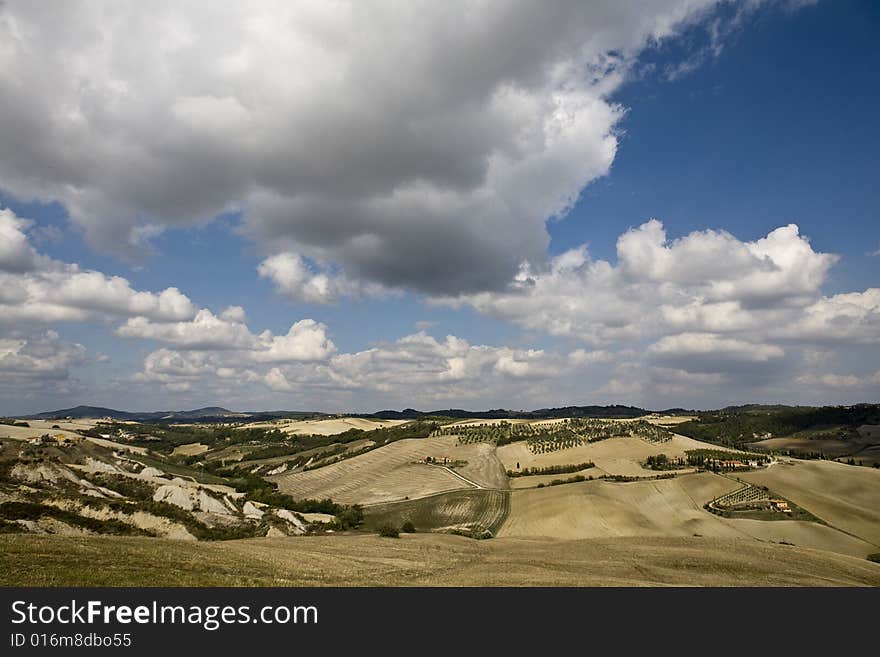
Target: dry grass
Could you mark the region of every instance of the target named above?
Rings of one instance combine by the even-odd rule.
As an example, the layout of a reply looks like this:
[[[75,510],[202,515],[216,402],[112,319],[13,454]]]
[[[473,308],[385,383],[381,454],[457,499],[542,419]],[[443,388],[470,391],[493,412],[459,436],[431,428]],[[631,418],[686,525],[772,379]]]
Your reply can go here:
[[[531,421],[524,419],[507,419],[501,418],[499,419],[467,419],[445,425],[447,427],[460,427],[484,425],[495,425],[503,423],[512,424],[527,424]]]
[[[860,557],[865,557],[878,549],[869,543],[827,526],[803,521],[767,521],[720,518],[701,508],[706,501],[736,488],[738,483],[708,472],[663,480],[622,483],[598,481],[562,485],[549,488],[512,491],[510,514],[499,535],[507,537],[545,537],[561,539],[604,538],[620,536],[656,537],[685,537],[697,534],[705,537],[750,539],[764,542],[787,543]]]
[[[0,439],[6,438],[22,441],[48,434],[54,437],[61,435],[68,438],[76,438],[81,437],[97,445],[108,448],[142,454],[146,453],[146,448],[138,447],[105,439],[82,436],[70,427],[76,426],[80,432],[88,427],[86,422],[64,422],[27,420],[29,427],[17,427],[9,425],[0,424]],[[51,429],[53,425],[66,428],[60,429]]]
[[[171,455],[176,455],[189,456],[202,454],[210,449],[209,446],[199,443],[188,443],[175,447]]]
[[[871,466],[875,463],[880,461],[880,446],[863,441],[851,440],[823,439],[816,439],[801,437],[787,437],[783,438],[775,438],[749,443],[749,447],[771,451],[784,451],[791,450],[794,454],[801,453],[820,452],[831,459],[852,457],[856,462],[861,461],[865,465]]]
[[[580,471],[560,474],[534,475],[509,478],[509,485],[512,490],[535,488],[540,484],[546,486],[555,480],[572,478],[578,475],[582,476],[586,478],[591,477],[595,479],[604,474],[604,471],[597,468],[589,468]]]
[[[246,424],[241,428],[278,429],[293,435],[307,435],[312,434],[329,436],[339,434],[352,429],[358,429],[366,431],[405,424],[409,420],[391,420],[359,418],[347,418],[320,419],[312,420],[290,421],[259,422]]]
[[[806,461],[794,460],[789,463],[780,463],[767,469],[738,475],[744,480],[769,487],[830,524],[855,535],[875,545],[874,552],[880,552],[880,469],[845,465],[827,461]]]
[[[392,540],[363,535],[266,539],[196,544],[154,539],[102,537],[0,536],[0,584],[7,586],[380,586],[660,586],[880,586],[880,565],[850,557],[799,548],[732,539],[698,538],[633,538],[569,541],[502,539],[479,541],[449,535],[415,534]]]
[[[89,437],[85,439],[97,445],[111,449],[122,451],[127,451],[136,454],[146,454],[147,448],[135,446],[106,439]]]
[[[26,440],[40,436],[48,433],[53,436],[60,435],[67,437],[76,437],[80,435],[71,429],[51,429],[56,423],[60,428],[61,424],[54,422],[34,421],[28,420],[29,427],[18,427],[4,424],[0,424],[0,438],[8,438],[18,440]]]
[[[269,478],[277,482],[281,491],[297,497],[319,498],[330,497],[336,501],[344,503],[376,503],[415,497],[443,491],[467,488],[466,484],[442,468],[413,463],[427,456],[441,457],[449,454],[456,441],[451,436],[421,439],[405,439],[352,458],[311,471],[288,473]]]
[[[642,468],[640,464],[649,456],[664,453],[670,458],[685,457],[685,450],[706,448],[707,444],[682,436],[674,435],[671,440],[661,443],[653,443],[634,437],[613,438],[546,453],[533,454],[525,442],[516,442],[497,448],[497,455],[507,470],[516,470],[517,462],[520,468],[541,468],[550,466],[594,462],[601,473],[630,476],[654,476],[657,472]]]
[[[590,538],[604,538],[618,536],[691,536],[695,533],[706,535],[735,537],[738,533],[725,527],[719,519],[701,508],[704,501],[737,488],[735,483],[708,473],[665,480],[625,483],[597,481],[568,484],[547,488],[511,492],[511,510],[507,521],[501,531],[501,536],[546,537],[565,539]]]
[[[697,416],[661,416],[657,417],[651,417],[641,418],[652,424],[663,426],[672,426],[697,419]]]
[[[473,529],[480,531],[487,529],[495,533],[506,517],[509,509],[509,494],[503,491],[470,489],[444,493],[420,499],[372,506],[367,508],[365,518],[364,529],[375,530],[386,524],[399,528],[407,521],[412,522],[418,532],[457,529],[467,531]]]
[[[456,468],[457,472],[485,488],[508,489],[508,482],[505,470],[501,462],[497,457],[495,445],[490,443],[473,443],[464,445],[452,444],[449,448],[444,450],[444,454],[455,460],[466,461],[466,465]]]

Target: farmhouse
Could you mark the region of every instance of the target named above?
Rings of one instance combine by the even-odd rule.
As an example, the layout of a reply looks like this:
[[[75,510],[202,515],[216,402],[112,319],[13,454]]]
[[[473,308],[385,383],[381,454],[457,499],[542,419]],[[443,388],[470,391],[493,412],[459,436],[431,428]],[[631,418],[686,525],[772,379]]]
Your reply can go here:
[[[710,463],[717,468],[723,470],[732,470],[747,469],[750,467],[747,463],[737,460],[711,459]]]
[[[792,511],[788,504],[785,500],[779,499],[769,499],[770,508],[775,511],[786,513],[791,513]]]
[[[82,442],[82,438],[78,436],[67,435],[63,434],[56,434],[54,438],[58,445],[62,447],[71,447],[76,444]]]

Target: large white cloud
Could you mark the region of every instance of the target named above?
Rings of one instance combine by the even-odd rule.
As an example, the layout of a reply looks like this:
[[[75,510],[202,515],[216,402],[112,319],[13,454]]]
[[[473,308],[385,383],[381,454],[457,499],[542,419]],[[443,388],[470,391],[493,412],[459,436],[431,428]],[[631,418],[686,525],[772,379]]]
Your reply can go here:
[[[648,222],[621,235],[615,262],[593,259],[584,246],[548,260],[546,220],[564,215],[589,182],[607,173],[616,155],[622,108],[610,100],[640,51],[707,16],[713,0],[558,2],[538,8],[530,2],[269,2],[209,3],[61,1],[49,4],[11,0],[0,4],[0,189],[21,197],[60,201],[94,246],[135,256],[165,227],[193,225],[232,209],[243,212],[242,232],[257,242],[261,260],[257,273],[290,299],[317,304],[417,289],[432,303],[471,307],[531,331],[530,347],[471,345],[462,338],[436,339],[422,333],[350,353],[338,353],[329,328],[308,318],[293,323],[286,334],[250,331],[242,309],[202,310],[176,287],[154,292],[134,289],[127,279],[41,256],[28,238],[32,223],[0,209],[0,339],[8,372],[43,371],[45,380],[69,380],[81,352],[46,329],[64,321],[111,321],[120,337],[161,343],[144,362],[137,381],[177,392],[320,391],[320,402],[343,390],[377,400],[439,399],[557,399],[567,376],[575,402],[587,395],[684,395],[786,378],[795,387],[870,391],[877,360],[868,349],[880,342],[880,289],[823,295],[822,287],[836,256],[816,250],[792,223],[751,242],[714,229],[669,239],[660,221]],[[836,350],[824,365],[840,374],[814,372],[814,355],[827,348]],[[858,373],[836,357],[846,349],[862,349]],[[589,366],[612,380],[578,382],[577,373]],[[713,52],[727,29],[711,22]]]
[[[293,324],[286,335],[275,336],[269,331],[265,331],[259,335],[259,347],[253,354],[254,361],[275,363],[325,360],[336,351],[336,347],[327,335],[327,327],[323,324],[310,319],[303,319]]]
[[[542,383],[580,371],[596,362],[606,362],[604,356],[590,358],[581,353],[568,357],[555,351],[472,344],[451,334],[441,341],[421,331],[394,341],[351,353],[325,353],[322,359],[310,361],[298,352],[293,359],[273,351],[180,351],[164,348],[151,353],[145,360],[143,370],[135,376],[135,381],[161,384],[168,388],[182,384],[211,389],[224,367],[228,370],[222,377],[253,391],[253,383],[260,382],[265,390],[292,395],[289,399],[304,399],[324,407],[331,403],[361,406],[371,400],[378,404],[424,404],[454,400],[488,401],[502,397],[527,399]],[[317,325],[309,320],[303,320],[291,330],[291,335],[314,330]]]
[[[777,362],[786,354],[778,345],[756,343],[709,333],[683,333],[664,337],[648,347],[647,354],[650,359],[663,365],[676,367],[693,372],[730,372],[744,364],[749,365]]]
[[[176,350],[199,351],[232,351],[247,352],[247,358],[256,362],[276,363],[324,360],[337,350],[327,334],[327,326],[310,319],[304,319],[292,324],[286,335],[274,335],[268,330],[255,336],[247,326],[240,307],[234,307],[217,316],[207,309],[201,309],[193,320],[185,322],[154,322],[142,317],[131,318],[115,331],[121,337],[153,340],[173,346]]]
[[[827,367],[877,368],[877,355],[865,347],[880,343],[880,289],[824,296],[821,289],[837,256],[817,251],[793,224],[777,228],[756,241],[742,241],[725,231],[696,231],[677,239],[669,239],[661,222],[652,220],[625,232],[618,240],[616,263],[591,258],[585,246],[561,254],[542,267],[525,262],[506,290],[428,299],[431,303],[455,307],[470,306],[480,312],[537,331],[594,346],[594,351],[572,352],[571,359],[616,362],[615,371],[602,371],[611,378],[593,391],[603,399],[634,402],[647,398],[680,405],[682,399],[704,399],[708,405],[727,399],[752,400],[768,397],[797,400],[801,394],[823,402],[816,382],[825,382],[823,389],[864,393],[870,384],[863,374],[828,375]],[[821,364],[815,360],[818,353],[824,354]]]
[[[821,287],[838,256],[815,251],[795,225],[784,226],[753,242],[744,242],[724,231],[697,231],[675,240],[669,240],[660,220],[652,220],[625,232],[617,241],[617,263],[592,259],[584,246],[554,257],[543,270],[526,262],[505,291],[433,298],[435,304],[456,306],[469,305],[487,314],[555,335],[575,338],[590,344],[609,344],[681,333],[740,334],[763,341],[784,332],[805,339],[829,335],[876,334],[880,321],[876,314],[878,301],[872,291],[821,299]]]
[[[556,353],[539,349],[519,349],[472,344],[451,334],[441,341],[422,331],[363,351],[335,355],[319,365],[273,366],[264,377],[263,382],[272,390],[313,394],[315,389],[326,389],[331,396],[338,398],[340,394],[354,394],[381,395],[386,402],[409,403],[483,398],[501,392],[519,396],[543,381],[574,373],[586,364]]]
[[[322,304],[336,303],[343,297],[356,298],[367,297],[380,297],[390,295],[392,291],[379,284],[358,280],[352,280],[346,276],[344,272],[330,270],[326,267],[322,269],[311,266],[302,256],[287,252],[282,252],[269,257],[260,263],[257,270],[260,277],[269,279],[273,282],[277,291],[291,300]]]
[[[785,226],[754,242],[744,242],[725,232],[699,231],[671,241],[658,221],[651,221],[620,236],[617,263],[592,259],[584,247],[559,255],[543,267],[524,264],[507,291],[433,299],[435,303],[466,305],[575,344],[541,348],[472,344],[456,335],[440,340],[422,332],[352,352],[339,353],[327,325],[302,318],[282,334],[249,329],[245,309],[234,305],[218,313],[196,306],[174,287],[157,294],[133,289],[126,280],[51,259],[37,252],[26,237],[31,224],[8,212],[0,214],[0,226],[14,246],[6,251],[25,255],[8,261],[30,263],[1,273],[0,299],[5,321],[0,332],[0,367],[5,377],[7,395],[69,392],[76,381],[71,370],[86,363],[83,346],[66,342],[47,328],[62,320],[117,322],[116,336],[163,345],[148,355],[137,375],[117,370],[115,386],[143,385],[146,399],[164,390],[171,402],[249,399],[256,409],[266,403],[261,394],[276,395],[277,403],[324,409],[398,405],[507,405],[519,400],[524,407],[593,401],[680,405],[687,400],[747,400],[781,394],[827,395],[871,395],[880,381],[874,380],[876,357],[863,349],[880,341],[880,289],[824,296],[820,290],[835,256],[815,251],[794,226]]]
[[[542,8],[531,2],[187,2],[106,2],[65,0],[46,4],[14,0],[0,4],[0,151],[16,155],[0,159],[0,186],[16,195],[61,201],[95,246],[132,255],[165,226],[191,225],[228,210],[243,210],[246,231],[269,251],[341,266],[350,279],[441,294],[503,286],[523,258],[539,262],[548,244],[545,220],[565,213],[587,183],[608,172],[617,148],[616,126],[624,111],[609,100],[638,52],[701,18],[715,0],[561,1]],[[298,295],[319,300],[343,292],[313,276]]]
[[[880,344],[880,288],[869,288],[862,292],[843,293],[818,299],[805,309],[804,313],[794,322],[778,326],[773,332],[776,335],[793,340],[805,340],[819,343],[862,344]]]
[[[37,256],[25,233],[29,223],[17,217],[10,209],[0,209],[0,272],[22,272],[30,270],[36,266]]]
[[[711,303],[734,301],[747,305],[766,305],[772,303],[796,304],[815,295],[837,257],[831,254],[815,253],[807,240],[800,236],[798,226],[791,224],[773,230],[765,237],[752,242],[742,242],[726,231],[709,230],[693,232],[678,240],[669,241],[661,221],[652,220],[635,229],[627,231],[617,242],[618,264],[626,277],[636,283],[674,284],[699,293],[704,300]]]
[[[117,334],[123,337],[150,339],[172,344],[182,348],[207,350],[218,349],[246,349],[254,346],[255,340],[243,321],[216,316],[209,310],[202,308],[191,321],[183,322],[160,323],[151,321],[145,317],[132,317],[116,330]]]
[[[4,380],[4,384],[8,384],[10,378],[14,380],[27,379],[66,379],[69,375],[69,367],[85,362],[86,350],[81,344],[67,343],[59,339],[58,334],[51,330],[40,334],[14,338],[0,338],[0,374]]]
[[[38,323],[43,324],[61,321],[81,321],[102,317],[139,316],[162,321],[173,321],[193,318],[197,310],[190,300],[175,287],[170,287],[157,293],[135,290],[125,278],[82,269],[76,263],[64,263],[36,253],[25,232],[29,223],[19,218],[9,210],[1,210],[0,216],[0,324]]]

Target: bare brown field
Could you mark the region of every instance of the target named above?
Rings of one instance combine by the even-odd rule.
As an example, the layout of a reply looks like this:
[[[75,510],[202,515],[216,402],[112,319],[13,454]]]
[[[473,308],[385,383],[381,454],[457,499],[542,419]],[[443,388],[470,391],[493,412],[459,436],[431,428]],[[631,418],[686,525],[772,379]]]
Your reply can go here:
[[[137,454],[146,454],[148,448],[134,446],[106,439],[100,438],[86,437],[85,439],[95,444],[120,451],[126,451]]]
[[[188,443],[175,447],[171,455],[178,455],[189,456],[202,454],[210,449],[209,446],[199,443]]]
[[[724,519],[722,520],[744,534],[752,537],[759,541],[793,545],[864,558],[877,551],[877,547],[863,540],[822,524],[812,522],[779,520],[771,521],[744,519]]]
[[[530,420],[522,419],[510,419],[500,418],[498,419],[467,419],[451,423],[444,426],[451,427],[459,427],[479,425],[495,425],[503,423],[512,424],[527,424],[531,422]]]
[[[210,461],[224,461],[228,463],[243,463],[251,453],[260,450],[263,446],[259,444],[241,444],[239,445],[233,445],[211,452],[205,456],[205,460]]]
[[[700,473],[664,480],[621,483],[598,480],[539,489],[514,491],[511,495],[511,510],[499,536],[514,537],[552,537],[564,539],[601,538],[620,536],[703,536],[719,538],[748,538],[765,542],[792,543],[798,546],[826,550],[863,558],[878,550],[870,543],[832,528],[804,521],[767,521],[720,518],[701,508],[706,501],[739,487],[736,482],[710,473]]]
[[[554,480],[570,478],[579,475],[585,477],[591,477],[596,478],[606,473],[598,468],[589,468],[580,471],[562,474],[532,475],[509,478],[509,486],[511,490],[534,488],[541,484],[548,485]]]
[[[671,440],[663,443],[653,443],[634,437],[613,438],[546,453],[532,454],[525,441],[508,444],[497,449],[498,457],[507,470],[516,470],[518,463],[520,468],[543,467],[591,462],[595,463],[598,469],[607,474],[631,476],[653,476],[658,472],[642,468],[640,464],[650,455],[665,454],[671,458],[684,457],[686,450],[706,448],[707,444],[682,436],[674,435]]]
[[[78,432],[68,429],[51,429],[52,425],[57,423],[49,423],[33,421],[27,421],[30,427],[19,427],[10,425],[0,424],[0,438],[8,438],[18,440],[28,440],[48,433],[53,436],[60,435],[67,437],[79,437]]]
[[[374,446],[376,444],[375,441],[367,439],[359,439],[346,444],[346,449],[345,453],[349,454],[354,453],[360,451],[365,448]]]
[[[316,457],[331,451],[340,446],[340,443],[331,443],[328,445],[281,456],[258,459],[245,459],[232,464],[235,468],[250,468],[259,465],[274,465],[297,459]],[[345,454],[350,454],[358,452],[368,447],[374,446],[375,442],[367,439],[361,439],[346,444]],[[322,460],[318,457],[317,461]]]
[[[873,445],[866,447],[861,451],[856,454],[854,458],[859,462],[863,462],[866,466],[869,462],[875,468],[880,462],[880,445]]]
[[[871,466],[875,463],[880,462],[880,446],[864,440],[815,439],[800,437],[788,437],[784,438],[774,438],[750,443],[749,446],[769,451],[785,451],[790,450],[795,453],[800,452],[822,452],[826,458],[833,459],[839,458],[844,459],[853,458],[856,462],[860,461],[865,465]]]
[[[446,458],[467,463],[455,469],[461,476],[480,487],[494,489],[507,489],[507,476],[495,453],[495,445],[485,444],[458,445],[454,435],[430,438],[401,440],[363,454],[310,471],[286,473],[272,477],[282,491],[298,497],[330,497],[340,502],[370,504],[423,496],[438,492],[472,487],[443,468],[415,463],[429,456],[441,460]]]
[[[53,425],[58,425],[61,429],[78,432],[94,428],[100,422],[105,421],[97,418],[79,418],[68,420],[26,420],[33,426],[45,427],[48,430]]]
[[[456,468],[457,472],[485,488],[502,489],[508,489],[508,479],[504,468],[496,453],[495,445],[490,443],[472,443],[474,444],[461,445],[453,444],[447,451],[448,455],[455,460],[466,461],[466,465]]]
[[[60,435],[67,438],[82,438],[94,444],[113,449],[141,454],[146,453],[146,448],[134,446],[106,439],[84,436],[70,429],[52,429],[53,421],[28,421],[30,427],[17,427],[9,425],[0,424],[0,439],[8,439],[25,441],[46,434],[54,437]]]
[[[418,499],[370,506],[366,510],[364,529],[374,530],[386,524],[399,528],[407,521],[411,522],[418,532],[459,530],[466,531],[474,530],[478,532],[488,530],[495,533],[505,520],[509,509],[509,495],[506,491],[469,489],[449,492]]]
[[[657,417],[649,417],[641,418],[652,424],[663,426],[671,426],[696,419],[696,416],[661,416]]]
[[[415,498],[439,492],[455,490],[467,487],[466,483],[442,468],[419,464],[402,464],[385,473],[380,473],[360,479],[355,478],[352,486],[344,485],[338,494],[331,494],[327,496],[345,503],[356,503],[369,504],[386,501]]]
[[[310,434],[330,436],[342,433],[351,429],[357,429],[367,431],[406,424],[409,420],[390,420],[359,418],[353,417],[351,418],[340,418],[293,421],[258,422],[244,425],[240,428],[278,429],[292,435],[306,435]]]
[[[0,586],[596,586],[880,586],[880,564],[827,552],[746,540],[699,537],[661,538],[627,538],[569,541],[530,539],[496,539],[481,541],[443,534],[414,534],[391,540],[368,535],[343,535],[196,543],[145,538],[0,535]]]
[[[566,422],[568,418],[551,418],[553,419],[541,420],[537,420],[529,421],[529,423],[533,425],[538,427],[549,426]]]
[[[322,513],[302,513],[301,516],[308,522],[313,522],[328,523],[332,522],[336,519],[334,515]]]
[[[602,480],[569,484],[540,489],[513,491],[511,495],[511,510],[507,521],[500,532],[500,536],[551,537],[564,539],[605,538],[620,536],[692,536],[696,533],[721,537],[737,537],[737,532],[723,525],[720,519],[701,508],[706,500],[737,488],[735,483],[707,472],[674,479],[626,483],[607,482]]]
[[[782,451],[789,450],[813,452],[822,452],[827,456],[833,458],[853,453],[854,449],[858,450],[862,446],[854,446],[851,442],[840,440],[831,440],[788,437],[784,438],[773,438],[749,443],[750,448],[756,448],[768,451]]]
[[[343,503],[375,503],[415,497],[443,491],[469,487],[463,481],[442,468],[414,463],[428,456],[439,457],[448,456],[455,445],[455,437],[438,437],[433,438],[401,440],[358,456],[311,471],[280,474],[269,479],[277,482],[281,491],[297,497],[323,498],[328,497]]]
[[[738,475],[744,480],[771,488],[828,523],[874,544],[876,552],[880,551],[880,470],[872,468],[846,465],[830,461],[813,461],[793,460],[789,463],[779,463],[767,469]]]

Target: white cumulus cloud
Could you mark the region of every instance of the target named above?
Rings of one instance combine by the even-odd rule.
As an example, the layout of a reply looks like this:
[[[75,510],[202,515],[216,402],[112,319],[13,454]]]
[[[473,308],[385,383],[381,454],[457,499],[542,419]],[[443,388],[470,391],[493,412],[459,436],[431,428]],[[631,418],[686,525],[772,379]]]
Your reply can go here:
[[[173,321],[193,318],[197,310],[190,300],[175,287],[170,287],[158,292],[134,290],[127,279],[92,270],[84,270],[74,263],[64,263],[36,253],[24,232],[27,222],[8,210],[0,211],[0,291],[0,324],[33,323],[48,323],[60,321],[82,321],[99,317],[129,317],[140,316],[160,321]]]
[[[237,2],[233,3],[64,0],[47,4],[10,1],[0,6],[0,151],[17,155],[0,160],[0,186],[17,196],[60,201],[94,246],[116,253],[142,254],[150,238],[168,227],[198,224],[233,209],[244,212],[244,230],[271,256],[284,251],[342,267],[350,279],[435,293],[454,293],[501,287],[524,258],[538,262],[549,244],[545,221],[565,214],[587,184],[608,172],[618,147],[617,126],[625,111],[608,98],[620,85],[638,53],[704,18],[715,0],[561,1],[547,9],[530,2]],[[350,290],[317,272],[292,288],[298,297],[322,301]],[[432,257],[443,243],[443,258]]]

